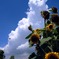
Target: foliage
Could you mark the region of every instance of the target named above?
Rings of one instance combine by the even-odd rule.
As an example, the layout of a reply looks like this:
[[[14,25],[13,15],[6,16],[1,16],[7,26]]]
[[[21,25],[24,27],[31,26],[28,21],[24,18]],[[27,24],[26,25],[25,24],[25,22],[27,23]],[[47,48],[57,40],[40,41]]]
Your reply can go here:
[[[4,51],[2,50],[0,50],[0,59],[4,59],[5,58]]]
[[[14,59],[14,56],[11,56],[10,59]]]
[[[25,38],[28,39],[29,43],[29,45],[30,47],[35,46],[36,51],[35,49],[36,53],[37,51],[36,55],[34,51],[31,55],[30,55],[28,59],[59,59],[59,18],[58,11],[56,7],[52,7],[50,10],[46,11],[41,11],[41,14],[44,19],[44,25],[45,25],[43,29],[38,28],[38,29],[33,30],[32,26],[31,25],[27,28],[33,33],[31,33]],[[46,56],[47,54],[47,58]]]

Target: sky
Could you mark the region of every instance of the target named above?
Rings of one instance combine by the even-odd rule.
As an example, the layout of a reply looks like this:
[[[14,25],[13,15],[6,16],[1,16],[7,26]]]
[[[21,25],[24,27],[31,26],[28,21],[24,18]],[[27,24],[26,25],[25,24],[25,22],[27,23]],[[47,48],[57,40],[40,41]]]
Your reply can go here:
[[[18,1],[14,0],[0,0],[0,47],[2,47],[6,45],[8,41],[8,34],[12,31],[10,30],[15,30],[15,29],[17,26],[18,21],[22,19],[23,17],[27,17],[25,11],[26,13],[28,7],[27,3],[28,5],[28,0],[16,0]]]
[[[21,55],[20,58],[20,59],[24,59],[24,58],[25,54],[27,56],[30,52],[31,54],[32,50],[28,48],[28,43],[24,38],[31,32],[26,28],[31,24],[32,25],[34,29],[43,27],[45,25],[41,23],[43,22],[43,20],[40,14],[37,12],[40,12],[42,10],[48,10],[48,8],[51,8],[53,6],[57,7],[59,10],[58,3],[59,5],[59,1],[57,0],[52,1],[54,0],[16,0],[18,1],[14,0],[9,0],[11,1],[5,0],[1,0],[0,3],[0,48],[3,48],[7,57],[8,54],[8,56],[13,55],[15,55],[16,57],[16,59],[19,59],[17,57],[20,57],[18,56]],[[18,51],[19,51],[21,52],[19,53]],[[8,59],[8,58],[9,57],[5,58]],[[19,50],[21,50],[22,48],[22,51]],[[27,59],[27,57],[25,58],[26,59]],[[35,18],[35,22],[34,20]],[[40,20],[42,19],[42,21]],[[25,47],[26,45],[26,49]],[[41,24],[43,25],[40,25]]]

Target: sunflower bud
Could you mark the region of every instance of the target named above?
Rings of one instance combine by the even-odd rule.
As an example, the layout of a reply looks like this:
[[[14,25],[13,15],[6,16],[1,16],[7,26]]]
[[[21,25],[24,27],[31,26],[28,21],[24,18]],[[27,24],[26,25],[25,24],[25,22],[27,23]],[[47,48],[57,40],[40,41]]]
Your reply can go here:
[[[54,13],[58,13],[57,8],[56,7],[52,7],[52,12]]]
[[[49,19],[50,13],[47,11],[41,11],[41,13],[42,17],[46,20]]]
[[[27,28],[31,31],[32,31],[32,27],[31,25]]]
[[[59,25],[59,16],[57,14],[53,14],[52,16],[51,14],[51,21],[55,23],[57,25]]]

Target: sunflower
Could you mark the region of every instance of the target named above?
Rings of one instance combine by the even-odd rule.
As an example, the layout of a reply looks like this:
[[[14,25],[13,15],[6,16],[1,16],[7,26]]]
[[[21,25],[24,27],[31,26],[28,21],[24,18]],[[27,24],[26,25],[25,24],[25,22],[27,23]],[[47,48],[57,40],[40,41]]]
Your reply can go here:
[[[58,11],[56,7],[52,7],[52,12],[57,13],[58,13]]]
[[[41,32],[42,31],[38,28],[39,29],[34,30],[34,33],[40,34]]]
[[[45,55],[45,59],[59,59],[58,52],[50,52],[46,54]]]
[[[38,43],[40,38],[40,35],[36,33],[33,33],[30,38],[30,41],[34,42],[32,43],[34,44]]]
[[[51,21],[57,25],[59,25],[59,16],[56,14],[52,14],[51,17]]]
[[[46,30],[51,31],[53,30],[54,26],[54,24],[50,24],[46,26]]]
[[[46,20],[49,19],[50,13],[47,11],[41,11],[41,13],[42,17]]]

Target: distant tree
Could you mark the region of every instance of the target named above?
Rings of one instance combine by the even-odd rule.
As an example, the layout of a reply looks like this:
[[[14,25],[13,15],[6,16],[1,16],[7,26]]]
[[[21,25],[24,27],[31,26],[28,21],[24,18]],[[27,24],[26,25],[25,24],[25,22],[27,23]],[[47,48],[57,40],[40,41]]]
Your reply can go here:
[[[4,51],[2,50],[0,50],[0,59],[4,59],[5,58]]]

